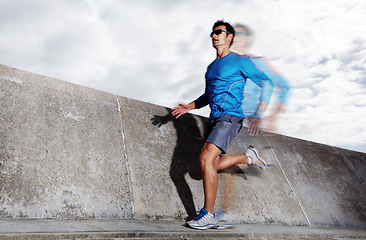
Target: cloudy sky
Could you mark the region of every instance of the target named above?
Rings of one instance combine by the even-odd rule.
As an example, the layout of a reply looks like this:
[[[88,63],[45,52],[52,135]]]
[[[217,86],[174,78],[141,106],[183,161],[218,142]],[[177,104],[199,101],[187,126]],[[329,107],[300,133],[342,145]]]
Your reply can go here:
[[[190,102],[204,91],[204,74],[207,66],[215,57],[215,51],[212,47],[209,36],[212,24],[220,18],[233,23],[244,23],[252,27],[255,33],[255,41],[251,52],[257,55],[264,55],[290,80],[294,88],[287,110],[282,116],[278,130],[281,134],[349,149],[366,152],[366,29],[366,1],[362,0],[216,0],[149,0],[130,1],[121,0],[0,0],[0,64],[14,67],[131,98],[173,108],[179,102]],[[208,109],[191,112],[208,116]]]

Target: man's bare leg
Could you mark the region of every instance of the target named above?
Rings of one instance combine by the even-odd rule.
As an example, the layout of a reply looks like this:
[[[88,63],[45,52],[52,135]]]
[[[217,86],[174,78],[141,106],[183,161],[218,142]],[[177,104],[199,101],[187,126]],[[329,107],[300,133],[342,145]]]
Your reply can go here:
[[[242,154],[228,155],[226,154],[222,156],[219,156],[218,163],[217,171],[222,170],[228,168],[237,164],[248,164],[250,163],[248,158],[246,155]]]
[[[201,166],[203,178],[204,196],[205,198],[204,207],[209,213],[214,214],[214,208],[216,197],[218,185],[218,174],[217,172],[219,156],[221,154],[221,150],[216,146],[214,144],[205,142],[204,146],[202,148],[199,158]]]
[[[214,207],[217,193],[218,183],[218,176],[217,171],[222,170],[234,165],[239,164],[248,164],[249,162],[248,157],[243,154],[234,155],[230,155],[218,156],[221,154],[221,150],[216,146],[214,144],[205,142],[204,146],[203,146],[199,157],[202,171],[203,179],[203,183],[205,199],[204,207],[209,213],[214,214]]]

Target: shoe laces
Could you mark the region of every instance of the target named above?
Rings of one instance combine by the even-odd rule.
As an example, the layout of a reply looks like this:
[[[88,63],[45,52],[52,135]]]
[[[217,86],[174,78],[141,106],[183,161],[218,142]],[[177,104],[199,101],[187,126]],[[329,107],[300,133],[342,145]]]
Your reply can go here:
[[[204,212],[202,208],[199,212],[199,214],[193,219],[197,221],[198,220],[199,220],[204,217],[207,213]]]

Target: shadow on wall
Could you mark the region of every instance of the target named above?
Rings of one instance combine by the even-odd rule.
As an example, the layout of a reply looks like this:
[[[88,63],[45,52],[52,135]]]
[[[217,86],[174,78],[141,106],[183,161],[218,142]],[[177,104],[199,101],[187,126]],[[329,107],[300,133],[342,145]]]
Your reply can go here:
[[[195,180],[202,180],[201,167],[200,168],[199,158],[200,150],[204,143],[204,136],[201,136],[201,132],[198,126],[197,121],[191,114],[186,114],[177,119],[170,114],[171,109],[167,109],[169,113],[164,116],[158,116],[154,115],[151,122],[159,127],[171,121],[172,121],[177,133],[177,140],[172,159],[170,169],[170,176],[176,188],[182,202],[188,215],[187,220],[193,219],[196,215],[196,210],[191,190],[185,178],[185,174],[188,173],[191,178]]]
[[[197,209],[195,206],[191,189],[184,176],[188,173],[191,178],[198,181],[202,180],[202,175],[199,160],[199,155],[206,138],[208,123],[208,119],[200,118],[204,126],[203,137],[198,125],[197,120],[192,114],[186,114],[177,119],[170,113],[171,109],[167,108],[168,114],[161,116],[155,115],[152,119],[152,124],[159,127],[171,121],[176,129],[177,135],[177,140],[172,158],[169,174],[177,190],[179,196],[188,215],[186,219],[188,221],[194,218],[197,214]],[[244,168],[235,165],[217,173],[223,174],[223,184],[221,189],[223,198],[222,200],[224,209],[230,209],[235,195],[235,188],[236,182],[235,175],[247,180],[247,176],[259,176],[260,174],[257,169],[244,167]],[[242,147],[244,153],[252,139],[252,137],[245,131],[241,136],[245,139],[245,143]]]

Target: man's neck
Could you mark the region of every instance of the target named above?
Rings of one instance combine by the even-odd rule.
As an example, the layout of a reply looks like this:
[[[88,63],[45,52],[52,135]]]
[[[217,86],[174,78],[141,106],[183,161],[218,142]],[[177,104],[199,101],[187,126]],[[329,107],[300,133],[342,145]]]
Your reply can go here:
[[[230,48],[224,47],[226,48],[217,48],[217,59],[222,58],[226,56],[231,53],[231,52]]]

